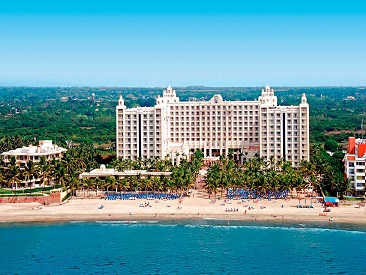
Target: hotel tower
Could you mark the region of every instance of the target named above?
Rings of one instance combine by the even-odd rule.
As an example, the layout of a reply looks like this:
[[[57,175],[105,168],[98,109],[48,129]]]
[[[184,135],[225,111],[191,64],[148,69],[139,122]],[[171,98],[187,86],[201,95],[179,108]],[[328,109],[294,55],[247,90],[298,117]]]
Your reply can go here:
[[[119,99],[116,109],[116,143],[117,157],[132,159],[158,157],[170,157],[175,164],[181,157],[188,156],[197,149],[201,150],[207,159],[214,159],[223,154],[227,155],[231,149],[234,153],[234,158],[239,161],[244,161],[256,156],[263,157],[267,159],[271,158],[288,160],[295,167],[303,160],[309,160],[309,107],[305,94],[302,95],[300,104],[296,106],[278,106],[276,97],[273,90],[267,85],[262,91],[261,96],[256,101],[225,101],[220,94],[215,95],[208,101],[189,101],[181,102],[175,91],[170,86],[163,92],[163,96],[156,99],[156,105],[152,107],[144,107],[126,108],[122,95]]]

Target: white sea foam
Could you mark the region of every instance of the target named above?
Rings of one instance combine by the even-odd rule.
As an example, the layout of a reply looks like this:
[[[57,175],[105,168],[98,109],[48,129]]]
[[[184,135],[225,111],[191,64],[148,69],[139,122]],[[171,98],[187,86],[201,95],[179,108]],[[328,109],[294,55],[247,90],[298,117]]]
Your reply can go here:
[[[195,221],[180,221],[150,220],[127,220],[99,221],[95,221],[97,224],[114,226],[118,225],[125,226],[154,226],[169,227],[182,226],[190,228],[213,228],[223,230],[231,230],[241,228],[245,228],[253,230],[270,230],[306,232],[317,232],[319,233],[328,232],[332,233],[343,232],[351,234],[366,234],[366,231],[363,231],[355,229],[317,227],[313,225],[300,224],[296,225],[268,225],[260,224],[256,225],[246,224],[242,224],[238,221],[228,221],[219,220],[211,218],[204,218],[202,222],[194,220]],[[70,223],[78,223],[78,221],[73,221]]]
[[[290,226],[274,226],[254,225],[243,225],[243,228],[244,227],[261,230],[278,230],[293,231],[314,232],[332,232],[334,233],[339,232],[343,232],[353,234],[366,234],[366,231],[353,230],[349,230],[338,228],[334,228],[314,227],[300,224],[298,225],[302,227]]]

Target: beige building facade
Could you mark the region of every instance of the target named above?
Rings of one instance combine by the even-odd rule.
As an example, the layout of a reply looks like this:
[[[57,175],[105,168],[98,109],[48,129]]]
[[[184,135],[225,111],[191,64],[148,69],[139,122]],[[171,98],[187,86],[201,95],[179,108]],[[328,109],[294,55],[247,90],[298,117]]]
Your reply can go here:
[[[276,97],[273,90],[267,85],[262,91],[261,96],[256,101],[225,101],[220,94],[215,95],[208,101],[189,101],[181,102],[175,91],[170,86],[163,92],[163,96],[156,99],[156,105],[152,107],[145,107],[127,108],[121,95],[116,108],[116,147],[118,157],[132,159],[158,157],[163,158],[169,156],[175,163],[182,157],[188,156],[197,149],[201,149],[207,159],[214,159],[223,154],[226,155],[232,150],[237,161],[245,161],[252,157],[259,156],[268,159],[273,156],[276,160],[282,158],[296,166],[303,160],[309,160],[309,107],[305,94],[302,95],[301,101],[298,106],[278,106]]]

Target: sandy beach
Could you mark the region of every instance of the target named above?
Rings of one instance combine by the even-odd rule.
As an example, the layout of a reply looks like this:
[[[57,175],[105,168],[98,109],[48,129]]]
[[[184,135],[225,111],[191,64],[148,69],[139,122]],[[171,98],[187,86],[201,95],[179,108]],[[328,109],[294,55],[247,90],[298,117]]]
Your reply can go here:
[[[269,201],[265,200],[256,201],[250,200],[236,200],[226,201],[221,199],[215,201],[205,198],[197,196],[178,200],[123,200],[85,199],[75,198],[60,204],[41,205],[37,203],[22,203],[0,204],[0,222],[47,222],[117,220],[166,220],[189,219],[210,219],[231,220],[278,221],[304,223],[325,222],[366,225],[366,207],[359,207],[355,203],[331,208],[330,213],[324,213],[321,203],[313,203],[313,208],[297,208],[298,199],[285,200],[281,199]]]

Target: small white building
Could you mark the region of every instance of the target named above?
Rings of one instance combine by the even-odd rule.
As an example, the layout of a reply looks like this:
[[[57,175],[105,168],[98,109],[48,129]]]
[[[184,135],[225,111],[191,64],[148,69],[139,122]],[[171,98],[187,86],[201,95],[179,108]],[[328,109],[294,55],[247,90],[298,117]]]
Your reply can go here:
[[[113,168],[106,168],[105,165],[101,165],[99,169],[95,169],[89,172],[83,172],[79,177],[80,179],[87,178],[104,178],[108,177],[123,178],[131,176],[140,176],[143,178],[150,176],[152,177],[165,176],[170,176],[172,172],[150,172],[146,170],[126,170],[122,172],[118,172]]]
[[[5,163],[5,165],[10,162],[12,156],[16,157],[16,162],[18,166],[23,167],[27,162],[27,161],[31,160],[36,163],[40,161],[43,156],[44,156],[48,162],[54,158],[57,159],[61,159],[63,155],[67,150],[66,148],[60,147],[52,143],[52,140],[40,140],[38,146],[29,145],[28,147],[17,148],[17,149],[2,153],[3,158]]]

